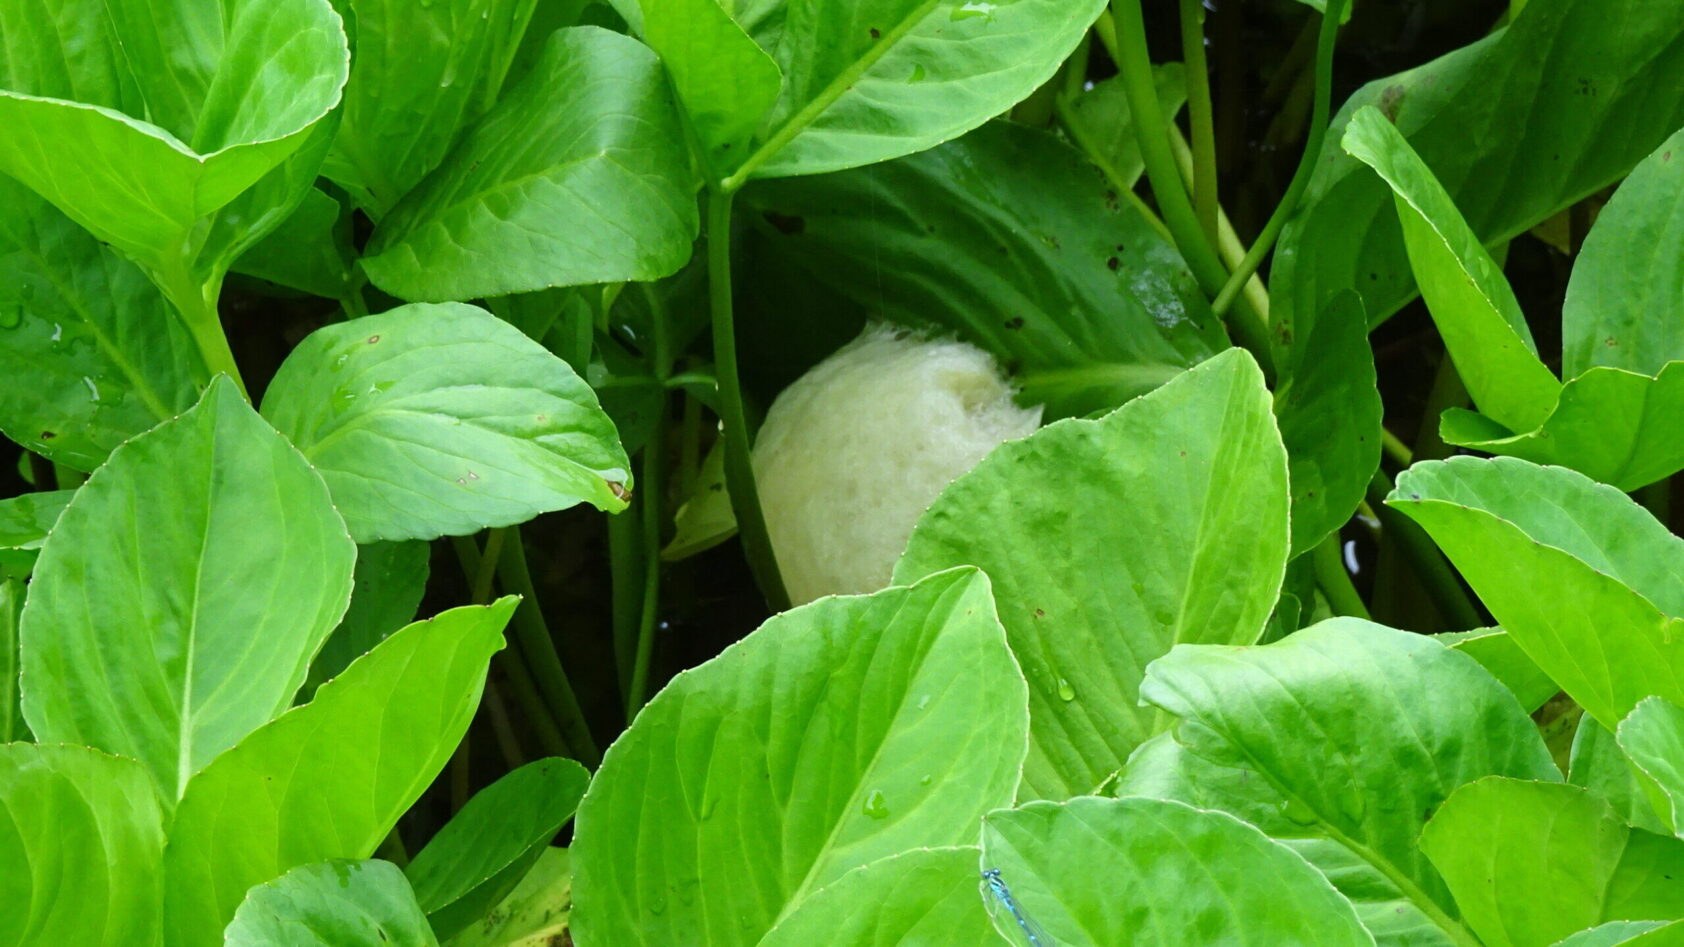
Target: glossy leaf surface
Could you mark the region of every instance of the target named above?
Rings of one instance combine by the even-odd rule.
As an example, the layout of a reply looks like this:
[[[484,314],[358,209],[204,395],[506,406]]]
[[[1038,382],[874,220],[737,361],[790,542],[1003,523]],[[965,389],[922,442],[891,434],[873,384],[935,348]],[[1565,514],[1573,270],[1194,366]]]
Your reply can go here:
[[[813,894],[758,942],[759,947],[801,947],[819,943],[841,947],[870,947],[881,944],[914,943],[936,947],[997,947],[1004,943],[993,930],[987,910],[978,896],[977,864],[981,851],[974,847],[921,848],[877,860],[847,873]]]
[[[224,934],[227,947],[262,947],[279,944],[302,947],[436,947],[438,942],[420,909],[402,870],[389,862],[374,860],[334,860],[299,866],[271,881],[251,888]]]

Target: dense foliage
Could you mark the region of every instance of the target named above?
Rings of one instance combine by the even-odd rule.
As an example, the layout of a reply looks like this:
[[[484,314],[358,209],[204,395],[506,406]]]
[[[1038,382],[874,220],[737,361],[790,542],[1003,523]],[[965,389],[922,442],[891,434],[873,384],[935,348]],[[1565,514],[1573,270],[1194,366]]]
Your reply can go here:
[[[1587,947],[1684,943],[1684,540],[1673,533],[1673,481],[1684,451],[1684,0],[1159,2],[1136,0],[0,0],[0,430],[18,449],[0,480],[0,945],[529,945],[1319,945]]]

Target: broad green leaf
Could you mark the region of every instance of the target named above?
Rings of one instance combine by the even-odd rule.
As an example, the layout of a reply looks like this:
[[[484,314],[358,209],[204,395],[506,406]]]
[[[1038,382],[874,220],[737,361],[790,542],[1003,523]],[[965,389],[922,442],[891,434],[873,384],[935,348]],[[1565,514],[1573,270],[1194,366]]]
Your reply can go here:
[[[312,188],[306,191],[299,206],[271,232],[244,251],[232,267],[235,272],[269,281],[278,285],[332,299],[342,299],[353,291],[351,261],[354,254],[347,242],[348,230],[338,226],[343,209],[339,202],[319,189]]]
[[[1422,824],[1456,787],[1489,774],[1555,781],[1561,778],[1535,726],[1512,695],[1472,659],[1427,638],[1348,618],[1322,622],[1264,647],[1182,646],[1152,664],[1142,689],[1143,698],[1181,719],[1172,734],[1142,746],[1123,773],[1118,795],[1150,795],[1232,813],[1302,854],[1354,903],[1359,915],[1383,945],[1442,945],[1470,943],[1447,889],[1415,845]]]
[[[1001,619],[1030,689],[1031,747],[1019,796],[1061,799],[1090,792],[1166,721],[1155,709],[1140,707],[1138,688],[1148,664],[1180,643],[1251,644],[1259,638],[1279,591],[1288,551],[1286,462],[1260,369],[1244,351],[1234,348],[1096,421],[1070,418],[1000,447],[947,488],[920,520],[894,575],[900,584],[960,564],[976,565],[992,576]]]
[[[307,700],[322,683],[338,675],[357,658],[369,651],[391,634],[413,621],[425,590],[429,572],[430,546],[425,541],[365,544],[358,547],[351,599],[344,616],[313,659],[300,700]]]
[[[773,38],[764,30],[756,37],[767,47],[785,76],[781,93],[763,127],[762,141],[733,174],[733,181],[835,171],[912,154],[961,135],[1008,109],[1050,79],[1103,9],[1103,0],[1017,0],[1000,4],[968,0],[872,0],[866,3],[819,0],[789,5]]]
[[[0,404],[0,432],[54,461],[86,472],[98,467],[118,444],[190,408],[207,376],[194,344],[166,301],[144,273],[23,186],[0,175],[0,288],[0,377],[7,379],[5,399]]]
[[[415,888],[415,896],[435,932],[446,938],[480,920],[511,891],[574,812],[591,778],[586,770],[571,760],[547,758],[522,766],[475,794],[414,858],[404,871]]]
[[[1293,386],[1336,384],[1343,372],[1368,374],[1371,359],[1352,348],[1334,362],[1307,359],[1299,350],[1327,349],[1328,302],[1347,290],[1361,294],[1369,323],[1379,324],[1416,292],[1390,187],[1340,147],[1344,127],[1363,105],[1376,105],[1389,116],[1446,189],[1480,241],[1495,246],[1619,178],[1684,122],[1684,86],[1669,80],[1684,69],[1684,0],[1532,0],[1510,28],[1410,71],[1369,82],[1341,108],[1300,208],[1283,232],[1271,265],[1271,321],[1278,365],[1307,364],[1319,370]],[[1295,475],[1319,467],[1326,482],[1341,484],[1349,500],[1315,531],[1303,525],[1295,507],[1295,531],[1326,534],[1343,522],[1359,500],[1372,468],[1352,470],[1348,456],[1375,456],[1380,406],[1376,395],[1357,402],[1367,384],[1346,380],[1361,417],[1350,421],[1329,413],[1317,439],[1287,440]]]
[[[1374,937],[1362,926],[1350,902],[1301,856],[1227,813],[1198,810],[1178,802],[1141,798],[1105,799],[1087,797],[1058,804],[1039,802],[1018,809],[993,811],[984,819],[983,864],[998,871],[1021,912],[1062,944],[1150,944],[1160,947],[1248,944],[1374,945]],[[1001,931],[1016,929],[1016,921],[1004,908],[994,915]]]
[[[721,178],[749,154],[751,139],[779,95],[782,79],[778,65],[745,31],[718,0],[615,0],[614,6],[644,41],[660,55],[701,147],[703,161],[713,177]]]
[[[255,886],[247,894],[223,935],[227,947],[268,947],[282,944],[295,947],[437,947],[438,941],[427,922],[401,869],[386,861],[337,859],[296,867],[272,881]]]
[[[1346,291],[1325,305],[1317,334],[1306,344],[1289,349],[1287,361],[1278,363],[1280,373],[1275,388],[1275,411],[1282,440],[1287,450],[1292,498],[1292,548],[1295,558],[1315,547],[1350,519],[1380,463],[1382,408],[1361,297]]]
[[[1060,113],[1065,128],[1102,169],[1111,184],[1132,188],[1146,169],[1122,81],[1118,76],[1095,83],[1092,88],[1075,95]],[[1163,115],[1172,121],[1187,100],[1185,73],[1182,63],[1170,62],[1153,66],[1156,93]]]
[[[74,489],[27,493],[0,501],[0,548],[29,550],[40,548],[66,506],[75,495]]]
[[[0,875],[0,942],[22,945],[87,945],[91,947],[129,947],[156,944],[161,889],[159,863],[164,843],[162,816],[147,771],[138,764],[85,747],[0,744]]]
[[[1534,712],[1558,692],[1559,688],[1515,642],[1512,637],[1499,628],[1439,634],[1435,637],[1447,645],[1472,657],[1511,691],[1528,713]]]
[[[1675,830],[1684,826],[1684,708],[1659,697],[1651,697],[1642,701],[1618,727],[1617,738],[1619,747],[1632,762],[1660,791],[1660,797],[1666,804],[1663,816]]]
[[[1661,834],[1670,831],[1647,797],[1648,788],[1643,784],[1640,772],[1616,740],[1616,736],[1588,715],[1582,715],[1574,735],[1569,757],[1568,783],[1586,788],[1612,805],[1626,824]]]
[[[1663,375],[1674,361],[1684,359],[1684,334],[1675,315],[1684,291],[1684,130],[1665,141],[1632,171],[1597,217],[1576,258],[1562,310],[1563,370],[1567,376],[1577,376],[1597,366],[1624,369],[1646,375]]]
[[[633,39],[591,26],[556,31],[540,60],[459,143],[442,163],[381,221],[361,263],[375,285],[404,299],[438,301],[534,291],[554,286],[655,279],[677,271],[689,257],[699,224],[682,129],[668,82],[654,53]]]
[[[1021,771],[1028,729],[1027,694],[994,611],[987,577],[961,568],[868,596],[825,598],[779,615],[708,663],[676,678],[648,704],[609,751],[581,806],[575,829],[575,936],[581,943],[754,945],[819,891],[859,866],[917,847],[951,846],[974,842],[981,814],[1010,801]]]
[[[345,90],[344,117],[321,174],[342,186],[371,218],[378,220],[441,162],[462,131],[494,103],[509,59],[532,14],[535,0],[446,0],[421,4],[386,0],[339,0],[339,7],[350,7],[355,53]]]
[[[489,913],[482,923],[474,925],[446,942],[449,947],[554,947],[556,940],[568,927],[572,902],[570,853],[566,848],[550,847],[543,850],[531,868],[512,892]]]
[[[304,679],[311,658],[348,603],[355,550],[320,478],[295,448],[260,418],[225,377],[218,378],[194,409],[119,447],[76,493],[43,547],[22,619],[23,708],[32,732],[42,741],[86,744],[138,760],[150,771],[168,805],[180,797],[189,779],[222,752],[287,708]]]
[[[509,596],[489,606],[452,609],[399,631],[318,691],[314,700],[275,719],[224,754],[192,780],[175,814],[165,858],[165,922],[169,942],[186,947],[216,943],[249,889],[297,866],[334,858],[366,859],[444,766],[463,735],[478,704],[490,656],[502,647],[502,631],[518,600]]]
[[[1667,882],[1684,870],[1684,841],[1627,827],[1608,803],[1580,787],[1491,776],[1461,787],[1445,801],[1422,831],[1420,845],[1452,891],[1466,923],[1488,947],[1547,947],[1572,933],[1611,920],[1669,920],[1684,914],[1684,885]]]
[[[0,579],[0,744],[16,741],[31,741],[31,736],[22,718],[19,687],[19,618],[25,599],[25,585],[21,579]]]
[[[1457,459],[1419,464],[1402,474],[1388,502],[1421,524],[1468,581],[1498,621],[1536,664],[1604,726],[1611,729],[1644,698],[1653,694],[1684,702],[1684,641],[1675,640],[1684,615],[1684,540],[1677,538],[1622,492],[1573,472],[1512,459]]]
[[[1488,419],[1463,409],[1448,410],[1441,419],[1440,436],[1448,443],[1546,464],[1565,466],[1625,490],[1636,490],[1684,468],[1684,429],[1679,420],[1684,408],[1684,361],[1668,362],[1655,377],[1613,367],[1594,367],[1565,383],[1552,413],[1536,430],[1515,434]]]
[[[478,308],[462,304],[418,304],[317,329],[292,351],[264,395],[263,414],[299,448],[326,480],[354,538],[363,543],[472,533],[482,527],[511,525],[583,501],[612,512],[622,509],[630,467],[611,421],[599,408],[595,394],[564,362],[508,324]]]
[[[1354,113],[1343,136],[1344,150],[1373,168],[1392,187],[1409,259],[1418,285],[1459,374],[1481,412],[1513,430],[1532,430],[1548,416],[1562,386],[1541,360],[1516,298],[1501,270],[1467,224],[1448,193],[1404,137],[1378,109],[1368,105]]]
[[[818,943],[838,947],[874,947],[885,944],[918,944],[927,947],[985,947],[1002,944],[978,895],[977,865],[981,850],[975,847],[919,848],[880,859],[849,872],[808,898],[759,942],[764,947],[809,947]]]
[[[745,303],[744,366],[770,365],[780,373],[765,386],[773,392],[859,332],[868,315],[911,326],[957,332],[1010,367],[1027,401],[1045,403],[1050,417],[1077,415],[1115,407],[1228,346],[1226,335],[1175,250],[1132,205],[1124,204],[1080,154],[1046,133],[999,121],[932,151],[890,163],[840,174],[756,184],[741,194],[742,211],[754,224],[744,236]],[[788,325],[793,312],[803,317],[801,338],[791,340]]]
[[[346,77],[348,54],[340,20],[326,0],[231,0],[225,3],[144,3],[137,0],[67,0],[45,14],[37,5],[13,1],[0,7],[0,30],[7,34],[9,54],[0,81],[0,122],[12,131],[0,146],[0,169],[35,190],[97,236],[132,256],[173,291],[186,291],[188,269],[206,270],[196,258],[205,241],[230,250],[234,242],[218,238],[203,223],[305,146],[313,128],[337,102]],[[225,268],[227,259],[207,261]]]
[[[1630,947],[1676,947],[1684,943],[1684,922],[1667,923],[1660,921],[1613,921],[1573,935],[1558,942],[1557,947],[1614,947],[1621,944]]]

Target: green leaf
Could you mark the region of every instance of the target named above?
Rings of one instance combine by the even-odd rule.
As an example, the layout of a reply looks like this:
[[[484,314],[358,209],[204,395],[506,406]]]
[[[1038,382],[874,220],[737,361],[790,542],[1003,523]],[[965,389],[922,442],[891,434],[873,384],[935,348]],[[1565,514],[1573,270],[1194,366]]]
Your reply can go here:
[[[645,707],[608,753],[579,810],[573,848],[576,864],[574,935],[581,943],[753,945],[818,892],[858,866],[917,847],[952,846],[974,841],[981,814],[1010,800],[1021,770],[1028,725],[1027,694],[993,609],[988,580],[978,571],[962,568],[869,596],[828,598],[782,613],[708,663],[676,678]]]
[[[7,907],[0,914],[0,943],[126,947],[155,944],[161,891],[159,864],[164,842],[161,813],[147,771],[137,763],[83,747],[0,744],[0,877],[0,898]]]
[[[1481,412],[1513,430],[1529,430],[1544,422],[1562,386],[1541,360],[1516,298],[1501,270],[1467,224],[1448,193],[1404,137],[1378,109],[1368,105],[1352,115],[1343,138],[1344,150],[1373,168],[1392,188],[1410,262],[1418,285],[1459,374]]]
[[[960,564],[976,565],[993,577],[1001,620],[1030,688],[1031,746],[1020,795],[1058,799],[1089,793],[1164,723],[1156,710],[1137,706],[1146,665],[1180,643],[1252,644],[1259,638],[1280,589],[1288,551],[1286,462],[1261,372],[1248,354],[1234,348],[1096,421],[1068,419],[1000,447],[947,488],[920,520],[894,575],[900,584]]]
[[[1142,697],[1181,719],[1173,735],[1142,746],[1123,774],[1117,794],[1157,796],[1231,813],[1301,853],[1350,898],[1381,944],[1466,944],[1472,941],[1455,915],[1449,892],[1415,845],[1421,825],[1457,786],[1489,774],[1555,781],[1561,777],[1536,729],[1514,697],[1472,659],[1427,638],[1348,618],[1328,620],[1264,647],[1182,646],[1150,665]]]
[[[21,579],[0,579],[0,744],[16,741],[30,741],[32,737],[22,718],[19,687],[19,646],[18,622],[25,599],[25,585]]]
[[[782,91],[763,127],[762,142],[733,174],[730,182],[834,171],[913,154],[961,135],[1008,109],[1050,79],[1103,9],[1103,0],[1019,0],[999,4],[969,0],[873,0],[869,3],[825,1],[794,5],[783,17],[774,40],[763,34],[756,37],[769,49],[785,77]]]
[[[344,187],[359,207],[377,221],[443,160],[463,130],[494,103],[510,56],[533,12],[533,0],[446,0],[422,5],[391,0],[350,0],[356,52],[345,89],[344,118],[321,174]]]
[[[299,206],[271,232],[246,250],[233,265],[233,271],[304,292],[333,299],[343,299],[354,291],[351,269],[352,251],[339,224],[342,208],[339,202],[318,189],[312,188],[305,192]]]
[[[325,0],[231,0],[225,4],[68,0],[45,16],[37,8],[14,5],[0,19],[9,42],[7,89],[0,92],[0,123],[13,130],[0,145],[0,169],[35,190],[96,235],[133,257],[163,282],[181,290],[189,264],[208,270],[196,257],[208,231],[202,224],[304,146],[313,128],[336,105],[347,74],[348,51],[339,17]],[[212,239],[213,251],[232,250],[234,242]],[[225,268],[227,258],[207,262]]]
[[[575,761],[549,757],[520,767],[474,795],[414,858],[404,871],[415,888],[415,896],[435,932],[447,938],[478,921],[507,896],[573,813],[590,780],[588,772]]]
[[[224,934],[227,947],[263,947],[280,944],[298,947],[437,947],[438,941],[428,924],[401,869],[387,861],[330,860],[297,867],[272,881],[251,888]]]
[[[1619,747],[1631,761],[1659,790],[1659,798],[1664,800],[1663,816],[1674,829],[1684,826],[1684,708],[1659,697],[1651,697],[1642,701],[1618,726],[1617,737]]]
[[[1641,781],[1640,771],[1616,741],[1616,736],[1588,715],[1581,715],[1575,732],[1569,753],[1568,782],[1588,789],[1614,807],[1626,824],[1665,835],[1670,831],[1647,797],[1648,788]]]
[[[1684,332],[1676,320],[1657,316],[1674,310],[1684,291],[1684,131],[1677,132],[1637,165],[1602,209],[1576,257],[1562,310],[1563,371],[1575,377],[1599,365],[1648,375],[1664,374],[1671,363],[1684,359]]]
[[[1573,699],[1610,730],[1644,698],[1653,694],[1684,702],[1684,641],[1675,640],[1684,615],[1684,540],[1678,539],[1623,493],[1573,472],[1512,459],[1455,458],[1448,461],[1418,464],[1402,474],[1387,502],[1421,523],[1520,647]]]
[[[438,301],[534,291],[554,286],[655,279],[677,271],[689,257],[699,224],[679,117],[658,59],[639,42],[593,26],[556,31],[540,60],[460,142],[439,166],[380,222],[361,263],[375,285],[403,299]]]
[[[644,41],[660,55],[701,147],[701,157],[714,178],[722,177],[748,154],[750,143],[764,116],[777,100],[783,80],[778,66],[717,0],[615,0],[614,6]]]
[[[1116,76],[1094,84],[1092,88],[1075,95],[1060,114],[1067,131],[1105,173],[1107,180],[1115,186],[1133,188],[1146,168],[1122,81]],[[1165,118],[1173,121],[1187,100],[1185,70],[1180,62],[1153,65],[1153,74],[1159,105]]]
[[[1684,410],[1684,362],[1668,362],[1655,378],[1618,368],[1594,367],[1566,382],[1552,413],[1537,429],[1517,435],[1486,418],[1463,409],[1450,409],[1441,418],[1440,435],[1449,444],[1570,468],[1625,490],[1635,490],[1684,469],[1683,429],[1678,419]]]
[[[474,925],[447,941],[448,947],[553,947],[556,938],[568,929],[571,906],[571,863],[569,851],[565,848],[549,847],[541,851],[537,860],[512,892],[479,924]]]
[[[191,407],[207,375],[193,342],[161,294],[140,269],[101,243],[41,198],[10,179],[0,177],[0,283],[0,377],[8,378],[6,398],[0,404],[0,432],[52,460],[86,472],[98,467],[116,446]]]
[[[1573,935],[1559,942],[1555,947],[1614,947],[1619,944],[1634,947],[1677,947],[1684,942],[1684,922],[1667,923],[1660,921],[1613,921]]]
[[[430,545],[424,541],[365,544],[358,547],[351,599],[345,615],[314,657],[299,701],[306,701],[322,683],[338,675],[356,659],[414,620],[424,592],[429,574]]]
[[[40,548],[66,506],[75,495],[74,489],[27,493],[0,501],[0,548],[30,550]]]
[[[322,473],[355,539],[368,542],[468,534],[483,527],[510,525],[584,501],[612,513],[624,508],[630,467],[613,425],[599,407],[594,393],[565,363],[512,326],[473,306],[417,304],[319,329],[297,346],[280,368],[264,397],[263,412]]]
[[[1176,802],[1143,798],[1103,799],[1088,797],[1057,804],[1041,802],[988,814],[983,827],[984,864],[999,871],[1020,911],[1062,944],[1150,943],[1164,947],[1197,947],[1220,943],[1374,945],[1374,938],[1361,924],[1349,901],[1301,856],[1227,813],[1204,811]],[[994,915],[1001,931],[1014,930],[1017,921],[1003,908]]]
[[[249,888],[295,867],[332,858],[367,858],[448,761],[477,708],[490,657],[503,646],[502,631],[518,600],[509,596],[489,606],[456,608],[399,631],[318,691],[314,700],[279,717],[224,754],[191,781],[175,815],[165,859],[165,922],[169,942],[184,947],[216,943]]]
[[[295,448],[264,422],[225,377],[218,378],[195,408],[118,448],[75,494],[43,547],[22,619],[23,711],[33,733],[42,741],[86,744],[138,760],[148,768],[168,805],[180,797],[189,779],[222,752],[287,708],[304,679],[311,657],[346,609],[355,550],[320,478]]]
[[[1472,631],[1447,633],[1434,636],[1446,645],[1471,656],[1511,691],[1528,713],[1535,712],[1560,690],[1555,683],[1531,660],[1510,635],[1500,629],[1477,629]]]
[[[807,899],[757,943],[762,947],[808,947],[819,943],[835,947],[873,947],[884,944],[918,944],[927,947],[983,947],[1002,944],[978,895],[977,865],[981,850],[975,847],[919,848],[877,860],[848,872]]]
[[[1667,880],[1684,871],[1684,842],[1627,827],[1607,802],[1577,786],[1491,777],[1462,786],[1446,800],[1421,832],[1420,846],[1449,885],[1469,927],[1490,947],[1547,947],[1574,932],[1610,920],[1668,920],[1684,914],[1684,888]]]
[[[1176,251],[1132,205],[1123,204],[1082,156],[1050,135],[1000,121],[986,125],[963,139],[900,161],[840,174],[758,184],[745,190],[739,204],[755,223],[744,239],[745,304],[760,311],[744,313],[744,366],[773,365],[782,373],[765,386],[773,392],[856,334],[869,313],[901,324],[957,332],[1011,367],[1027,401],[1044,403],[1053,418],[1115,407],[1228,346],[1226,335]],[[802,339],[790,339],[790,312],[803,312]],[[817,285],[826,295],[814,305],[803,303]]]

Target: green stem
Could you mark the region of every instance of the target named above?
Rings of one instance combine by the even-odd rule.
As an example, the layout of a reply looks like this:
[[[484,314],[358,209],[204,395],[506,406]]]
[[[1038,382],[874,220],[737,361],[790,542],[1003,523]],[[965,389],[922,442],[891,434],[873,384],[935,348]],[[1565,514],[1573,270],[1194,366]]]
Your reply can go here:
[[[1235,314],[1240,318],[1255,321],[1268,329],[1270,305],[1268,293],[1261,279],[1254,273],[1246,282],[1244,290],[1235,305]],[[1219,205],[1217,209],[1217,251],[1224,265],[1231,270],[1239,266],[1245,255],[1246,251],[1226,213]],[[1194,175],[1194,159],[1192,149],[1178,128],[1173,123],[1169,126],[1171,143],[1184,181],[1190,186]]]
[[[730,242],[733,191],[712,188],[707,195],[707,258],[714,352],[724,437],[727,485],[745,554],[763,594],[774,611],[786,610],[790,604],[780,574],[755,485],[750,450],[752,439],[747,423],[738,370],[732,296]]]
[[[479,605],[488,604],[491,600],[492,588],[495,572],[508,531],[509,527],[489,529],[483,552],[474,575],[470,602]]]
[[[1385,504],[1384,499],[1393,489],[1393,483],[1383,470],[1377,470],[1366,489],[1367,498],[1381,522],[1383,532],[1410,563],[1417,577],[1451,630],[1465,630],[1480,627],[1483,623],[1481,616],[1443,555],[1422,528],[1412,520]]]
[[[642,556],[644,564],[642,601],[633,667],[627,691],[626,720],[632,721],[645,702],[660,601],[660,535],[662,519],[661,480],[667,405],[663,397],[662,410],[657,413],[650,439],[644,448],[641,494]]]
[[[1339,533],[1334,533],[1312,550],[1312,568],[1319,586],[1322,590],[1336,614],[1370,619],[1369,611],[1352,583],[1350,574],[1343,563],[1342,542]]]
[[[1451,455],[1452,450],[1439,435],[1440,416],[1451,407],[1466,407],[1469,403],[1469,394],[1447,352],[1442,358],[1426,400],[1421,423],[1415,439],[1412,460],[1442,459]]]
[[[1194,156],[1193,199],[1196,216],[1208,241],[1218,242],[1218,187],[1213,103],[1211,95],[1203,29],[1204,13],[1202,0],[1180,0],[1180,25]]]
[[[499,687],[497,681],[488,679],[484,694],[484,703],[488,713],[495,739],[507,769],[511,771],[523,765],[526,761]]]
[[[1408,467],[1413,461],[1413,450],[1387,428],[1382,427],[1381,431],[1382,447],[1385,454],[1401,467]]]
[[[249,401],[248,394],[221,324],[217,303],[220,292],[220,279],[202,286],[184,269],[178,272],[159,274],[161,288],[174,305],[195,343],[210,375],[227,374]]]
[[[594,767],[600,760],[600,753],[586,723],[584,714],[561,662],[542,612],[529,571],[518,527],[510,527],[512,540],[500,560],[496,572],[504,590],[523,596],[512,620],[518,646],[545,700],[550,706],[567,742],[578,754],[574,758],[589,767]]]
[[[633,664],[635,660],[637,632],[639,628],[642,585],[641,539],[637,520],[632,508],[608,516],[608,545],[611,585],[612,632],[618,679],[622,694],[629,698]],[[641,486],[631,501],[633,508],[642,502]]]
[[[1229,276],[1211,242],[1207,240],[1182,181],[1170,143],[1170,129],[1158,101],[1148,51],[1140,0],[1111,0],[1119,72],[1152,189],[1164,221],[1203,292],[1208,296],[1218,295]],[[1273,359],[1266,328],[1258,320],[1238,319],[1228,322],[1237,343],[1251,351],[1270,379],[1274,374]]]
[[[1231,274],[1216,296],[1213,308],[1219,316],[1225,313],[1252,274],[1256,272],[1296,208],[1313,175],[1322,151],[1329,124],[1331,105],[1332,63],[1339,25],[1347,0],[1327,0],[1318,37],[1315,72],[1316,80],[1313,114],[1309,135],[1299,164],[1286,192],[1238,268]]]

